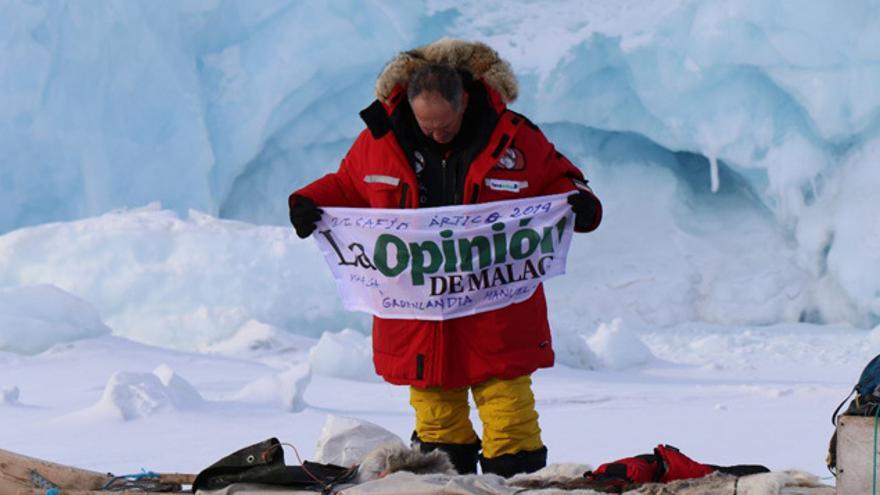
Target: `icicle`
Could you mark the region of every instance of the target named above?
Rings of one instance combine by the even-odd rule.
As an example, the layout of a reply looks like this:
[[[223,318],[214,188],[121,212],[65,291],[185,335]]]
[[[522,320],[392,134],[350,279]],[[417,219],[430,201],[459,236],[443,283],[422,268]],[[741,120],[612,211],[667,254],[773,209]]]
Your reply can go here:
[[[710,178],[711,190],[713,193],[717,193],[719,189],[720,184],[719,177],[719,172],[718,168],[717,157],[713,155],[709,156],[710,168]]]

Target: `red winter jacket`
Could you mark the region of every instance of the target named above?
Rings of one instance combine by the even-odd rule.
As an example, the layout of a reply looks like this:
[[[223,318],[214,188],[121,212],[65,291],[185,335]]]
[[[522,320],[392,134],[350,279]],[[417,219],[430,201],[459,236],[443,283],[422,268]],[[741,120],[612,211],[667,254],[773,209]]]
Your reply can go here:
[[[553,366],[554,357],[543,289],[540,285],[533,296],[526,301],[489,312],[443,321],[387,319],[373,317],[373,353],[376,372],[390,383],[411,385],[422,388],[431,387],[456,388],[476,384],[491,378],[509,379],[532,373],[539,368]],[[480,203],[560,193],[580,188],[588,191],[582,173],[552,146],[537,127],[521,116],[508,110],[498,91],[484,82],[491,105],[500,117],[486,147],[471,162],[464,184],[464,204]],[[405,86],[397,85],[388,94],[387,103],[376,102],[361,114],[369,126],[359,136],[343,160],[338,171],[327,175],[296,191],[290,197],[291,206],[300,195],[307,197],[320,206],[393,208],[416,208],[419,204],[417,178],[393,131],[387,124],[387,118],[406,97]],[[504,190],[492,180],[518,181],[518,191]],[[583,231],[593,230],[601,220],[600,206],[593,224]]]
[[[584,476],[589,479],[602,480],[611,480],[615,479],[631,483],[667,483],[672,481],[704,477],[721,469],[732,474],[737,474],[737,466],[722,468],[718,466],[699,463],[680,452],[677,448],[661,444],[656,447],[653,454],[645,454],[617,460],[610,463],[602,464],[594,471],[587,472]],[[761,466],[741,466],[740,473],[751,474],[767,471]]]

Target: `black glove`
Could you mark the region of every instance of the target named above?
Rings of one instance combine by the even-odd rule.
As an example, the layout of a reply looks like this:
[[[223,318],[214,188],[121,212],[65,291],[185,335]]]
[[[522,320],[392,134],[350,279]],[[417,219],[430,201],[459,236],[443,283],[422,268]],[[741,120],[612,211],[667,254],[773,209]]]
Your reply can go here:
[[[594,226],[597,210],[597,201],[594,196],[584,191],[579,191],[567,197],[567,201],[572,206],[572,210],[575,214],[575,230],[584,231]]]
[[[294,196],[294,202],[289,210],[290,220],[298,236],[302,239],[304,239],[311,235],[316,228],[316,222],[320,219],[323,212],[312,200],[304,196]]]

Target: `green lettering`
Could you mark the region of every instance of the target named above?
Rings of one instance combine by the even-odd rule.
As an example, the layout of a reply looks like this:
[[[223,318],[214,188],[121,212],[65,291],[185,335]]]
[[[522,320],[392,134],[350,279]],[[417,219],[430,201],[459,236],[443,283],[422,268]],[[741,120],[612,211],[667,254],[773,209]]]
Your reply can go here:
[[[454,240],[449,239],[453,234],[453,230],[444,230],[440,232],[440,236],[445,239],[442,242],[442,246],[444,258],[444,271],[447,273],[451,273],[456,271],[457,257],[455,251]]]
[[[543,236],[541,242],[541,250],[542,254],[549,254],[555,251],[554,241],[552,235],[552,227],[543,227]]]
[[[382,234],[377,239],[374,251],[374,263],[377,269],[384,275],[388,277],[393,277],[398,275],[405,270],[409,263],[410,255],[403,240],[395,236],[388,234]],[[396,264],[393,268],[389,266],[387,249],[389,244],[394,245],[396,252]]]
[[[443,259],[440,249],[434,241],[425,241],[420,243],[409,243],[409,247],[412,259],[411,275],[413,284],[417,286],[424,285],[424,273],[436,273],[439,269],[442,263]],[[425,252],[430,256],[430,261],[426,266],[425,261]]]
[[[489,239],[484,236],[477,236],[472,239],[459,239],[459,252],[461,260],[461,271],[473,271],[473,249],[476,248],[479,259],[479,269],[487,268],[491,263],[491,251]]]
[[[511,238],[510,252],[513,259],[521,259],[526,258],[536,251],[541,241],[540,236],[535,230],[527,228],[516,231]],[[523,248],[524,243],[527,244],[527,248]]]
[[[558,230],[559,242],[561,242],[563,237],[564,232],[567,221],[566,217],[562,217],[558,223],[557,222],[556,226]]]
[[[493,235],[493,240],[495,252],[495,264],[503,264],[506,260],[507,249],[506,246],[506,236],[504,232],[505,225],[499,222],[492,225],[491,229],[499,233]]]

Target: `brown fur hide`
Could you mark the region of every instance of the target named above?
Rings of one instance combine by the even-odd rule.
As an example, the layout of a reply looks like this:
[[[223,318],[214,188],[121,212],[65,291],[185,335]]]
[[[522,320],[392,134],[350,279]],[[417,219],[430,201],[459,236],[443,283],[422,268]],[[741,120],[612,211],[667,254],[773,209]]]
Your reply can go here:
[[[429,453],[423,453],[394,444],[387,444],[379,447],[370,452],[359,466],[358,471],[358,482],[360,483],[381,478],[394,472],[405,471],[417,474],[424,474],[439,473],[451,475],[456,474],[447,454],[439,450],[435,450]]]

